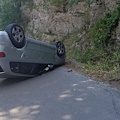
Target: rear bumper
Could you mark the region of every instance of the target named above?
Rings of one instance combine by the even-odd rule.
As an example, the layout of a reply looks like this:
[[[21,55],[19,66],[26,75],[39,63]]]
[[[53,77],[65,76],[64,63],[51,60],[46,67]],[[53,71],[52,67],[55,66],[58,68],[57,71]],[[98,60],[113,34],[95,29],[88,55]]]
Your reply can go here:
[[[46,64],[34,63],[30,63],[26,62],[28,63],[22,62],[14,62],[2,61],[1,59],[0,64],[0,78],[6,78],[21,77],[33,77],[38,75],[47,67],[49,66]]]
[[[8,78],[21,77],[32,77],[36,75],[26,74],[16,73],[11,70],[10,65],[8,61],[2,61],[1,59],[0,64],[0,78]]]

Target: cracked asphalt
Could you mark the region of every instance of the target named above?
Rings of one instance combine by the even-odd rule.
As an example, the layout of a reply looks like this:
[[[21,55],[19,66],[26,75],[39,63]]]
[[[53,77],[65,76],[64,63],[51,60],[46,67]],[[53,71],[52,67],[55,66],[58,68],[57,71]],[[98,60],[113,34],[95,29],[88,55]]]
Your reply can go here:
[[[28,79],[23,78],[15,79],[0,79],[0,120],[120,120],[120,92],[116,89],[112,88],[108,85],[100,82],[94,81],[89,77],[82,74],[74,71],[70,71],[66,68],[62,67],[59,67],[59,68],[36,77]]]

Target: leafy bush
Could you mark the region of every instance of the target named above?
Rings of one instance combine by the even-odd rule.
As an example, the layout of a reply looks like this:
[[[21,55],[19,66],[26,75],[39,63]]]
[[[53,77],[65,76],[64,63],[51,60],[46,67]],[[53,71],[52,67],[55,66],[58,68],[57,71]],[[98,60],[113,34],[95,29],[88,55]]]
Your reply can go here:
[[[111,41],[111,33],[112,31],[118,24],[120,16],[120,9],[118,9],[112,13],[107,13],[104,18],[101,19],[96,22],[95,23],[91,29],[89,30],[89,34],[90,38],[93,42],[95,47],[98,48],[104,48],[111,44],[111,42],[113,43],[114,41]]]
[[[3,30],[8,24],[13,23],[20,23],[21,19],[21,13],[20,9],[16,6],[12,0],[0,0],[0,30]]]
[[[108,13],[106,13],[104,17],[100,19],[97,20],[91,28],[87,31],[89,33],[85,35],[87,36],[88,34],[87,41],[90,41],[92,44],[93,42],[92,47],[88,48],[85,50],[79,50],[79,48],[75,48],[75,44],[73,48],[70,45],[70,43],[67,47],[67,57],[70,58],[74,59],[79,62],[84,63],[85,67],[85,72],[89,74],[99,76],[97,77],[108,78],[106,79],[111,78],[109,79],[116,78],[120,78],[120,47],[115,47],[116,43],[116,40],[112,38],[112,33],[118,25],[120,16],[120,5],[119,3],[117,8],[114,12]],[[78,37],[71,38],[73,37],[68,38],[69,40],[72,38],[71,42],[72,40],[72,43],[77,42],[79,45],[79,43],[78,39],[76,42],[76,39]]]

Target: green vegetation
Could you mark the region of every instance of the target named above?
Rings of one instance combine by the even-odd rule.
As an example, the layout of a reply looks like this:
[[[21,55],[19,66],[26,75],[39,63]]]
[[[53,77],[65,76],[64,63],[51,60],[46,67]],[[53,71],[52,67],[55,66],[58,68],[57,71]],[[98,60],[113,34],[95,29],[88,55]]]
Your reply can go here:
[[[0,0],[0,30],[4,30],[4,29],[8,24],[13,23],[20,23],[21,17],[21,12],[19,8],[14,4],[13,5],[13,1],[11,0]]]
[[[86,0],[86,2],[89,6],[90,8],[90,5],[96,0]]]
[[[79,3],[81,0],[68,0],[67,6],[71,6],[70,7],[75,5]]]
[[[0,30],[4,30],[4,29],[8,24],[12,23],[25,24],[23,23],[28,22],[28,18],[25,18],[23,22],[22,22],[21,18],[22,14],[22,12],[20,8],[22,5],[23,4],[28,4],[28,2],[30,2],[29,5],[30,6],[32,7],[33,5],[33,0],[0,0]]]
[[[112,40],[111,35],[111,33],[116,26],[118,25],[120,14],[120,10],[118,9],[112,13],[107,13],[104,18],[101,19],[97,21],[96,22],[92,28],[90,29],[89,34],[90,38],[93,42],[95,47],[97,48],[101,48],[101,49],[106,47],[112,44],[113,44],[114,40]]]
[[[86,26],[89,25],[89,16],[90,18],[89,11],[88,11],[84,14],[86,18],[84,22],[85,22],[85,26],[71,34],[69,34],[66,36],[62,38],[62,39],[66,41],[67,57],[70,58],[74,59],[77,61],[85,64],[85,72],[91,74],[95,74],[99,77],[104,76],[104,77],[115,78],[120,77],[119,72],[120,74],[120,47],[116,46],[116,41],[112,35],[113,32],[118,25],[120,16],[120,3],[118,3],[118,6],[114,12],[105,13],[104,17],[100,19],[98,19],[90,29],[86,29]],[[22,3],[26,2],[26,4],[29,8],[34,9],[32,8],[39,9],[39,5],[37,6],[33,4],[33,0],[0,0],[0,30],[4,30],[4,29],[8,24],[13,23],[17,23],[21,24],[21,12],[20,8]],[[45,5],[50,5],[58,7],[65,9],[65,10],[62,11],[66,11],[66,7],[71,7],[77,4],[81,1],[84,1],[82,0],[44,0]],[[86,3],[90,6],[94,1],[95,0],[86,0]],[[52,31],[48,31],[43,34],[51,35],[55,35]],[[90,43],[90,45],[84,48],[85,47],[83,47],[85,43]],[[80,36],[83,31],[85,31],[85,35],[81,36]],[[40,33],[38,33],[38,37],[42,37]],[[32,31],[31,34],[33,34]],[[84,40],[81,39],[85,38],[84,39]]]
[[[79,44],[81,44],[81,39],[76,35],[72,34],[67,36],[69,40],[72,39],[71,42],[74,38],[74,42],[73,43],[72,41],[72,46],[70,46],[71,43],[67,45],[68,58],[72,58],[79,62],[84,63],[85,65],[85,72],[91,74],[95,74],[99,77],[106,77],[111,79],[112,78],[116,78],[120,77],[119,73],[120,71],[120,47],[115,47],[116,42],[115,39],[113,39],[111,35],[114,30],[118,25],[120,16],[120,5],[119,3],[117,8],[114,12],[108,13],[106,13],[104,17],[96,21],[92,27],[87,31],[87,40],[92,43],[92,46],[90,46],[86,49],[84,50],[80,50],[80,49],[75,47],[76,43]]]

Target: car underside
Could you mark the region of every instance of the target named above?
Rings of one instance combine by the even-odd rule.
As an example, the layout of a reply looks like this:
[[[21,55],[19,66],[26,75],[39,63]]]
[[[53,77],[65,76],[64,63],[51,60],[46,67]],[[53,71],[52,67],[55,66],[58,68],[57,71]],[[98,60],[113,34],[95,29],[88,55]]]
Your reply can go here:
[[[48,67],[49,68],[53,68],[56,66],[61,65],[65,63],[65,49],[64,44],[60,41],[55,42],[52,44],[50,44],[31,38],[25,36],[22,27],[17,24],[11,24],[6,27],[5,31],[0,31],[0,77],[23,77],[30,77],[38,75]]]

